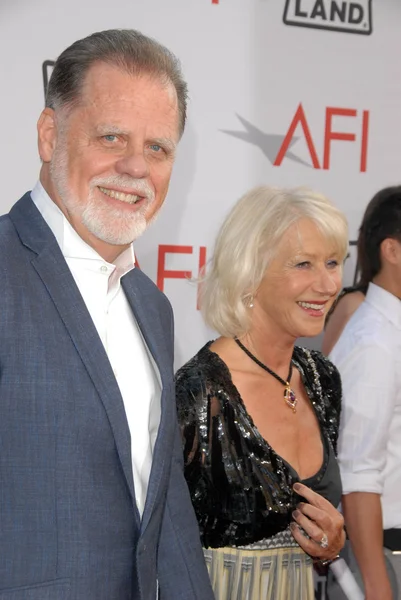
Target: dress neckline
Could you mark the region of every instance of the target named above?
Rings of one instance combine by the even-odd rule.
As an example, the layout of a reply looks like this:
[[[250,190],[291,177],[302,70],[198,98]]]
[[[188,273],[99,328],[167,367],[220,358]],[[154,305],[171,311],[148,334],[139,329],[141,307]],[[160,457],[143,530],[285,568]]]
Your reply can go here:
[[[254,422],[252,417],[248,411],[240,393],[233,381],[231,372],[228,366],[219,354],[210,349],[210,347],[214,340],[210,340],[202,349],[209,353],[214,359],[225,371],[229,379],[229,382],[256,436],[261,444],[267,447],[272,454],[287,467],[294,481],[298,481],[311,487],[315,481],[321,478],[326,470],[328,461],[328,449],[326,445],[322,429],[321,419],[319,413],[316,409],[315,404],[311,399],[311,388],[304,369],[298,359],[298,355],[302,348],[295,346],[292,358],[294,365],[299,372],[307,395],[317,419],[322,443],[323,454],[322,463],[316,473],[302,480],[295,468],[279,454],[275,450],[261,434]]]

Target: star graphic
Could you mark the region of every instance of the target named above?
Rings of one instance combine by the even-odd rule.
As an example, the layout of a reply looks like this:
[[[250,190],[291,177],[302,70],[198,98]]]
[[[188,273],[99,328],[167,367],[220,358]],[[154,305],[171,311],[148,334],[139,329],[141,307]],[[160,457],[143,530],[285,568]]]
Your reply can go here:
[[[235,114],[247,131],[221,130],[222,132],[252,144],[260,148],[271,164],[274,164],[274,162],[285,138],[285,135],[265,133],[261,130],[239,115]],[[300,158],[290,151],[290,148],[299,140],[299,136],[294,136],[289,143],[289,148],[284,156],[293,161],[308,167],[313,167],[311,165]]]

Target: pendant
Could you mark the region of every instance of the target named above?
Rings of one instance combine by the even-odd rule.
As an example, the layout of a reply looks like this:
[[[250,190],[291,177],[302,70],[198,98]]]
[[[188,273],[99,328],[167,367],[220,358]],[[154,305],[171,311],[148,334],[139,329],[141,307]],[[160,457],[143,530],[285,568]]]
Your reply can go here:
[[[285,387],[284,395],[284,399],[287,404],[292,410],[295,414],[296,411],[297,399],[289,384],[287,383]]]

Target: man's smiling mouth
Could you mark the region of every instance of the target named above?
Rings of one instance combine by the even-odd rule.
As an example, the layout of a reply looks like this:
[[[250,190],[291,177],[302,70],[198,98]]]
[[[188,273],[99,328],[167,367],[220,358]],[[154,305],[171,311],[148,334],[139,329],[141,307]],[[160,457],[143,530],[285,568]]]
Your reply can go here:
[[[125,193],[120,191],[117,191],[106,188],[99,186],[99,190],[106,195],[110,197],[129,204],[135,204],[137,201],[142,199],[144,197],[138,195]]]

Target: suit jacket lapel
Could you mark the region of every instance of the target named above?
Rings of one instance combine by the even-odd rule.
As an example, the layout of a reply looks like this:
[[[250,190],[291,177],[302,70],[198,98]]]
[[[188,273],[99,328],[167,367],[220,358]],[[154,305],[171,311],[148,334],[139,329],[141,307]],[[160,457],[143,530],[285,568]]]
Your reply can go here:
[[[31,262],[49,293],[66,328],[88,372],[105,408],[114,436],[118,453],[131,495],[136,507],[131,456],[131,440],[122,397],[105,350],[77,286],[55,238],[32,201],[28,193],[10,210],[10,216],[23,244],[34,252]],[[136,510],[138,521],[140,515]]]
[[[166,334],[161,323],[160,314],[155,305],[154,298],[147,296],[143,286],[143,278],[147,277],[137,268],[135,268],[122,278],[121,283],[137,322],[150,352],[158,367],[163,385],[171,382],[172,364],[172,357],[166,345]]]
[[[161,406],[161,420],[154,450],[145,506],[142,522],[142,530],[144,530],[152,513],[157,497],[161,481],[167,474],[165,464],[166,456],[170,458],[172,450],[175,414],[171,415],[172,406],[168,396],[173,393],[173,360],[172,351],[166,346],[166,332],[161,321],[160,314],[152,298],[148,300],[142,284],[143,275],[139,269],[135,269],[122,278],[122,285],[146,343],[159,369],[162,383]]]

